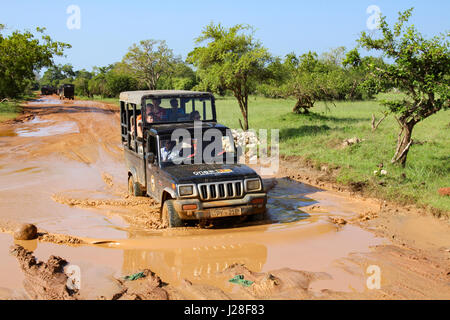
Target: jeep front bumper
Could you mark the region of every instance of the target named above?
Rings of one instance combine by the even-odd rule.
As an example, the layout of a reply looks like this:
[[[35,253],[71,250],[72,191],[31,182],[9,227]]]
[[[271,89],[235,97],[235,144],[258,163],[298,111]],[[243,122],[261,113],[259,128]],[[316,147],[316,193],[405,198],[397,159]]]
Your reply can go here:
[[[231,199],[211,201],[203,202],[198,199],[178,199],[173,202],[175,209],[181,219],[186,220],[212,219],[216,218],[234,216],[240,216],[264,213],[266,209],[267,197],[267,193],[252,193],[250,194],[246,194],[243,198],[237,199]],[[182,207],[186,205],[196,205],[196,210],[184,210]]]

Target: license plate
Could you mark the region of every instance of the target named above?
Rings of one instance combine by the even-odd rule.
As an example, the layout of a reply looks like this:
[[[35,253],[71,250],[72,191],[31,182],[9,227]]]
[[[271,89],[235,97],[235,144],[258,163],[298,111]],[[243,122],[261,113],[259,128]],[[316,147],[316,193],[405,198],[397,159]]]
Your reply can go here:
[[[234,216],[238,216],[242,214],[241,209],[242,208],[228,208],[226,209],[214,209],[210,210],[210,217],[213,218],[221,217]]]

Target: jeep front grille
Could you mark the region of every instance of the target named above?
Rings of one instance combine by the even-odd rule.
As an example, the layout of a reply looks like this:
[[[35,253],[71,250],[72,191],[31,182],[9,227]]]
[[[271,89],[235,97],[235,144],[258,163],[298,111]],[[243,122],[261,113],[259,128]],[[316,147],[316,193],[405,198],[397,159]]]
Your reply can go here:
[[[198,185],[201,200],[214,200],[225,199],[238,198],[243,196],[243,181],[226,181],[224,182],[203,183]]]

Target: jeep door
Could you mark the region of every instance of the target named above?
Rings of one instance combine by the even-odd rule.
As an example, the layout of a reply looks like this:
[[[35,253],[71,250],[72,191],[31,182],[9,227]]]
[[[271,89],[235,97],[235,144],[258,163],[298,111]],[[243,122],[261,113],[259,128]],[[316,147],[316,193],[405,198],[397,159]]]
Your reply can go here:
[[[149,134],[147,136],[147,151],[145,159],[146,173],[147,190],[147,194],[159,202],[161,193],[162,192],[161,187],[160,173],[159,162],[158,141],[157,137]]]

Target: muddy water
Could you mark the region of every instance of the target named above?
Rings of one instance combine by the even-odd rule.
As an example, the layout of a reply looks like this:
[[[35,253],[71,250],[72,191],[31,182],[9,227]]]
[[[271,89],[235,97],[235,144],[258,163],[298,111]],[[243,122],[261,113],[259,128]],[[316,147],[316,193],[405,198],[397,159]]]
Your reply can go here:
[[[23,137],[39,137],[52,136],[62,134],[74,133],[78,133],[79,131],[77,124],[74,122],[68,121],[55,123],[55,121],[46,120],[42,120],[38,117],[35,118],[26,123],[20,128],[15,131],[16,135]]]
[[[35,116],[31,121],[0,127],[0,220],[35,223],[39,228],[54,233],[66,234],[85,238],[96,245],[86,246],[76,248],[34,241],[25,243],[39,259],[47,259],[50,254],[60,255],[72,263],[80,266],[86,292],[92,298],[112,289],[111,278],[150,268],[166,282],[176,286],[184,279],[197,283],[213,284],[227,292],[233,292],[233,285],[216,273],[235,263],[245,264],[251,271],[262,272],[283,268],[328,273],[331,279],[313,282],[312,289],[319,290],[324,288],[342,291],[364,291],[365,271],[349,267],[341,261],[352,252],[366,252],[382,240],[350,224],[339,228],[328,220],[328,216],[350,217],[370,209],[373,204],[357,201],[286,179],[276,179],[277,185],[269,191],[268,221],[260,225],[243,224],[221,228],[209,229],[189,228],[181,230],[156,230],[129,220],[147,210],[147,206],[119,205],[124,198],[126,183],[126,170],[120,144],[118,115],[101,105],[87,101],[63,102],[56,99],[43,98],[28,104],[28,111]],[[2,263],[0,273],[0,292],[21,295],[21,274],[14,259],[8,255],[8,248],[13,242],[10,235],[0,234],[0,255]],[[90,203],[100,200],[103,205],[75,205],[73,199]],[[129,219],[122,219],[125,212]]]
[[[128,239],[112,241],[99,246],[123,251],[123,273],[132,273],[148,267],[158,274],[164,281],[176,285],[183,279],[188,279],[192,282],[213,285],[221,288],[226,292],[232,292],[234,285],[229,283],[227,279],[221,277],[216,274],[234,263],[245,264],[251,271],[262,272],[285,268],[315,272],[326,272],[333,278],[314,283],[312,287],[318,291],[325,288],[340,291],[364,290],[365,281],[363,272],[351,273],[345,271],[337,265],[336,261],[352,252],[368,252],[370,246],[383,242],[369,233],[350,225],[339,229],[327,219],[330,212],[306,212],[301,210],[303,206],[318,202],[308,195],[322,191],[290,180],[279,179],[276,187],[269,192],[268,214],[271,220],[265,224],[212,230],[199,229],[185,230],[159,230],[145,236],[130,233]],[[347,216],[334,208],[333,216]]]

